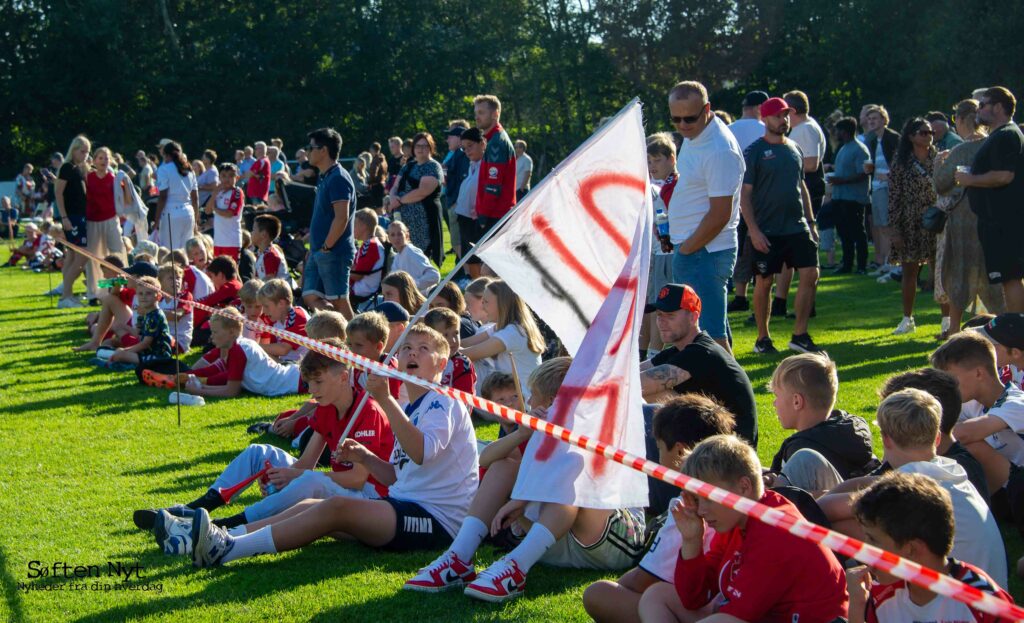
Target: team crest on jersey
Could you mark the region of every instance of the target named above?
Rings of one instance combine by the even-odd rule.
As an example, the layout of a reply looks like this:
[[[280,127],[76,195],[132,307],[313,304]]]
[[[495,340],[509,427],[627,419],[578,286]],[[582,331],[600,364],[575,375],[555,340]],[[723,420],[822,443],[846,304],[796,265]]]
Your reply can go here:
[[[493,179],[497,179],[499,171],[497,167],[493,166],[492,166],[488,168],[488,173],[490,178]]]

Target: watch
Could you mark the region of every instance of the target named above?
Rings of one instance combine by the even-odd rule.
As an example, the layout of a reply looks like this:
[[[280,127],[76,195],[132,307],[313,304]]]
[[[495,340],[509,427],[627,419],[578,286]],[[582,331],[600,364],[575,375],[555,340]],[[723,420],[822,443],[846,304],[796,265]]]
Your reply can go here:
[[[333,247],[328,247],[325,242],[320,249],[323,252],[329,252],[331,251]]]

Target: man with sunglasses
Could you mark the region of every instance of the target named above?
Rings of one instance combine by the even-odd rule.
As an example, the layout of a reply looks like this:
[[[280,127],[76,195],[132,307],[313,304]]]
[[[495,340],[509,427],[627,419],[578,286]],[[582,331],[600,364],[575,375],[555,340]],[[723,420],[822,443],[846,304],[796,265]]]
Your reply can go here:
[[[309,256],[303,272],[303,300],[310,309],[334,309],[350,319],[354,316],[348,296],[350,271],[355,252],[350,215],[356,211],[356,199],[353,181],[348,173],[337,162],[342,142],[341,136],[332,128],[321,128],[308,133],[310,142],[307,148],[309,162],[320,171],[309,234]]]
[[[706,88],[698,82],[687,81],[678,83],[670,92],[668,97],[671,121],[684,140],[678,159],[678,182],[668,207],[671,242],[677,250],[673,260],[674,282],[691,286],[703,302],[702,322],[707,333],[730,353],[730,333],[726,311],[727,283],[736,262],[737,244],[736,231],[739,220],[739,192],[745,168],[743,155],[735,138],[726,125],[712,113]]]
[[[976,155],[969,172],[958,171],[954,174],[957,185],[966,187],[971,207],[978,217],[978,231],[990,283],[1002,285],[1007,312],[1024,312],[1024,245],[1020,245],[1020,233],[1024,228],[1024,212],[1021,208],[1024,203],[1024,135],[1013,119],[1016,101],[1012,93],[1006,88],[997,86],[987,89],[981,94],[977,116],[979,124],[988,125],[992,130]]]

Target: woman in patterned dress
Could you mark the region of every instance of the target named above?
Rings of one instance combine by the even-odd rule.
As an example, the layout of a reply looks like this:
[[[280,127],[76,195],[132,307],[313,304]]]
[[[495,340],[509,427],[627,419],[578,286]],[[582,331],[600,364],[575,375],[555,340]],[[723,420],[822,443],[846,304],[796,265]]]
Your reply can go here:
[[[932,182],[933,168],[936,150],[933,144],[933,132],[929,123],[924,118],[916,117],[909,120],[904,126],[889,177],[889,198],[890,220],[894,235],[892,258],[902,264],[903,272],[901,285],[904,317],[892,334],[899,335],[913,332],[915,328],[913,312],[917,289],[917,281],[921,265],[934,260],[935,252],[935,234],[925,230],[922,225],[922,217],[927,209],[936,204],[937,197]]]
[[[422,132],[413,137],[413,157],[400,170],[391,191],[388,207],[390,211],[399,211],[403,222],[408,226],[412,243],[440,265],[438,257],[443,260],[443,245],[440,218],[440,186],[444,176],[441,164],[432,157],[435,150],[434,138],[428,132]]]

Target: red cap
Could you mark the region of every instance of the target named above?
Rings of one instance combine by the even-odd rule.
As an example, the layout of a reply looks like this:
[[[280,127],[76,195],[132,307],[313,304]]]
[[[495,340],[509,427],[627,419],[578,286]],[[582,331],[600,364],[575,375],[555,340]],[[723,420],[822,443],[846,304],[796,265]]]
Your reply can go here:
[[[645,313],[651,313],[655,311],[672,312],[680,310],[686,310],[696,314],[700,313],[702,305],[700,298],[690,285],[680,284],[667,284],[659,291],[656,302],[645,306]]]
[[[762,117],[774,116],[784,111],[793,111],[794,109],[787,104],[785,100],[779,97],[772,97],[760,105],[760,113]]]

